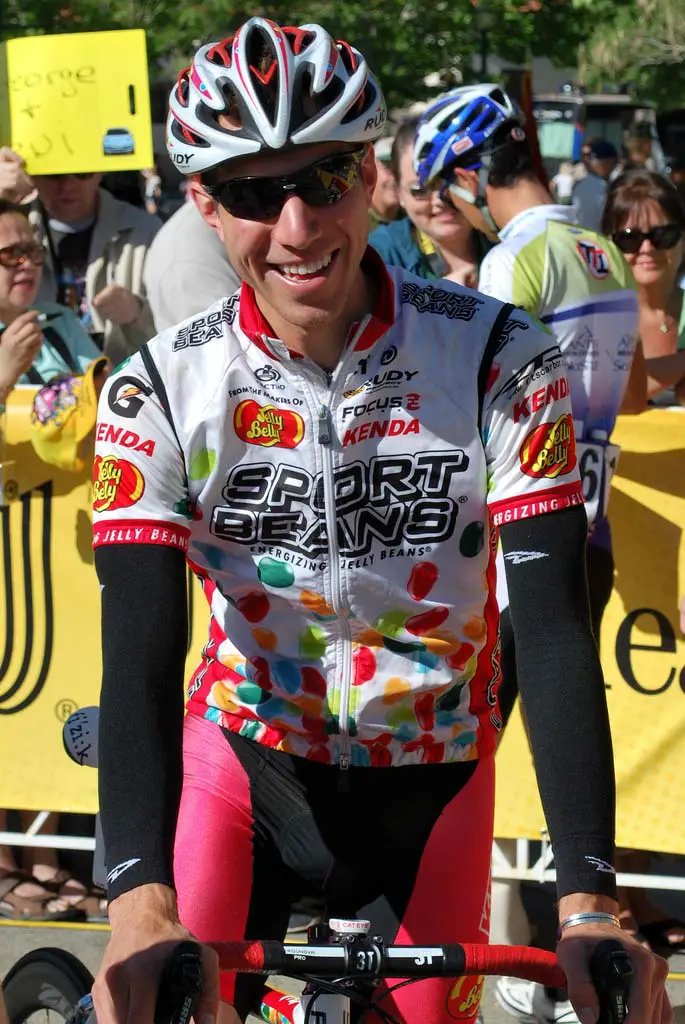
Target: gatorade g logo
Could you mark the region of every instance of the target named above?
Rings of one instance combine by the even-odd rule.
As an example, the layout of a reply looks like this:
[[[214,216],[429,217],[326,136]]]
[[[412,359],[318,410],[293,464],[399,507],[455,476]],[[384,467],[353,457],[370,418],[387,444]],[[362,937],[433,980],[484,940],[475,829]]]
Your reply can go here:
[[[261,405],[252,399],[239,403],[234,413],[234,428],[237,435],[248,443],[268,447],[293,448],[300,444],[304,435],[304,422],[301,416],[293,411],[280,409],[273,405]]]
[[[108,392],[107,399],[110,410],[121,417],[132,419],[137,416],[144,403],[144,398],[139,396],[148,396],[152,394],[152,388],[138,378],[129,376],[123,376],[117,378]]]
[[[530,477],[553,479],[570,473],[576,465],[574,438],[572,418],[569,414],[564,414],[555,422],[541,425],[533,429],[526,437],[520,451],[520,461],[523,472]]]
[[[483,993],[484,983],[484,976],[467,976],[457,978],[448,995],[446,1004],[449,1015],[454,1019],[468,1021],[476,1018]]]
[[[145,484],[143,476],[138,468],[126,460],[109,455],[103,457],[96,456],[94,464],[94,492],[93,508],[97,513],[130,507],[139,501],[144,492]]]

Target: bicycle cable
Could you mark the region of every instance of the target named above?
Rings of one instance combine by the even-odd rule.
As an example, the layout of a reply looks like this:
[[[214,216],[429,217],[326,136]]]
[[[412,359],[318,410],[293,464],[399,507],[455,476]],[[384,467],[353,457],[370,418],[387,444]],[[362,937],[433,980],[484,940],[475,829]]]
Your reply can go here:
[[[315,991],[306,1009],[303,1024],[310,1024],[311,1015],[316,999],[325,992],[329,992],[343,996],[363,1008],[364,1012],[360,1020],[360,1024],[366,1014],[371,1011],[375,1012],[386,1024],[401,1024],[401,1022],[388,1011],[377,1005],[378,1001],[363,995],[355,989],[350,989],[340,980],[329,981],[308,975],[302,975],[303,980],[314,987]],[[368,976],[362,975],[345,977],[345,983],[368,980]]]

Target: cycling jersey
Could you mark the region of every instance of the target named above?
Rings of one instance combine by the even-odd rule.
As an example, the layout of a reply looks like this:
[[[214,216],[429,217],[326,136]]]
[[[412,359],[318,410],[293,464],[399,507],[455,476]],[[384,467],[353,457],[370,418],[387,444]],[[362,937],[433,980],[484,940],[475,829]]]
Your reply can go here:
[[[638,305],[632,274],[620,251],[611,240],[574,224],[574,210],[566,206],[543,205],[528,209],[511,220],[500,232],[501,243],[488,253],[480,269],[479,288],[485,293],[524,308],[551,328],[562,351],[569,386],[577,439],[586,446],[599,445],[603,451],[590,450],[587,458],[586,498],[595,500],[598,514],[590,540],[609,544],[605,512],[611,474],[615,468],[618,450],[606,447],[625,393],[637,339]],[[532,404],[545,398],[544,387],[513,406],[514,419],[527,422]]]
[[[518,310],[503,324],[479,415],[478,375],[486,343],[501,303],[449,282],[437,287],[396,268],[388,272],[370,249],[363,265],[379,284],[376,310],[355,327],[334,373],[327,373],[274,338],[248,286],[196,318],[161,334],[148,346],[159,380],[140,352],[109,380],[101,398],[95,462],[94,509],[95,544],[162,544],[185,550],[211,605],[210,633],[201,664],[190,681],[188,710],[263,744],[327,763],[388,765],[465,760],[492,752],[497,728],[497,611],[494,590],[495,526],[582,503],[567,385],[558,348],[547,331]],[[546,398],[524,417],[513,413],[544,385]]]

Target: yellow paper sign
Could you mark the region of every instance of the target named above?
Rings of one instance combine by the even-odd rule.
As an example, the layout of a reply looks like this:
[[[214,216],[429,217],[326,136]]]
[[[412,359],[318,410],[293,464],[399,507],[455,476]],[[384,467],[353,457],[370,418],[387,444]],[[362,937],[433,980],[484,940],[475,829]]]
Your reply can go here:
[[[29,174],[51,174],[134,170],[152,166],[153,154],[145,32],[137,30],[33,36],[10,40],[3,44],[0,65],[0,143],[11,147],[25,159]]]

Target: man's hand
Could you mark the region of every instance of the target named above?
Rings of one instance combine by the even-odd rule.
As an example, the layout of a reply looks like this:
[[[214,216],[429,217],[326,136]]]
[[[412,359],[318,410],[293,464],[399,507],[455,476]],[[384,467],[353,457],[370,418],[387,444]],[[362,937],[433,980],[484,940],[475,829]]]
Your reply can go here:
[[[19,203],[33,198],[36,193],[33,183],[24,170],[24,162],[15,152],[7,147],[0,147],[0,198]]]
[[[104,319],[108,319],[120,326],[130,325],[138,319],[142,310],[142,302],[133,292],[121,285],[111,284],[102,289],[92,300],[92,305]]]
[[[43,335],[37,320],[39,313],[33,309],[19,315],[0,335],[0,399],[4,399],[6,395],[14,386],[21,375],[29,370],[42,347]]]
[[[610,924],[592,923],[565,928],[557,947],[558,960],[567,977],[568,995],[582,1024],[596,1024],[599,1013],[599,1000],[590,975],[590,964],[596,945],[607,939],[614,939],[624,947],[631,961],[634,973],[631,980],[629,1000],[629,1013],[625,1024],[672,1024],[673,1013],[665,988],[668,966],[666,961],[648,950],[629,934]],[[582,894],[575,894],[560,900],[560,921],[572,913],[591,912],[595,909],[608,910],[612,913],[619,913],[616,903],[606,897],[588,896],[582,902]]]
[[[194,938],[178,921],[175,896],[172,890],[162,885],[142,885],[118,897],[110,906],[111,937],[92,990],[98,1024],[153,1024],[159,981],[165,965],[175,946],[181,941]],[[209,947],[202,946],[205,985],[195,1016],[196,1024],[216,1024],[219,1001],[219,981],[218,958]]]

